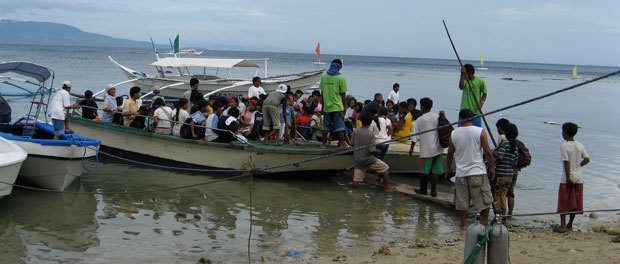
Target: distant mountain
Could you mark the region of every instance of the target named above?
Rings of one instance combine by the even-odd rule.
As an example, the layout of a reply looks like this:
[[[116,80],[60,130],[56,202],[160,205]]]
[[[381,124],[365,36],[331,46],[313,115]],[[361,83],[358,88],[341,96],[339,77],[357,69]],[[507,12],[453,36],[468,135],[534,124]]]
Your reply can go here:
[[[140,47],[147,48],[152,45],[146,41],[135,41],[126,39],[116,38],[100,34],[86,32],[74,27],[63,24],[47,22],[21,21],[8,20],[0,20],[0,44],[19,44],[42,45],[84,46],[105,47]]]

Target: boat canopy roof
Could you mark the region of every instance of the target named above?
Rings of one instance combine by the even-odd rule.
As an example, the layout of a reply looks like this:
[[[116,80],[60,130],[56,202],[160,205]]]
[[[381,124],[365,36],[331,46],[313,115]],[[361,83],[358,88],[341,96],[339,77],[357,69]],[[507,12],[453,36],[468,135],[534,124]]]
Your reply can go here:
[[[13,62],[0,63],[0,74],[2,73],[11,72],[30,77],[35,79],[40,82],[43,82],[53,75],[51,70],[43,66],[34,63],[17,61]]]
[[[163,58],[151,64],[152,66],[165,67],[192,67],[215,68],[222,68],[245,67],[254,67],[258,68],[259,66],[251,60],[243,59],[224,59],[202,58],[184,58],[166,57],[168,58]]]

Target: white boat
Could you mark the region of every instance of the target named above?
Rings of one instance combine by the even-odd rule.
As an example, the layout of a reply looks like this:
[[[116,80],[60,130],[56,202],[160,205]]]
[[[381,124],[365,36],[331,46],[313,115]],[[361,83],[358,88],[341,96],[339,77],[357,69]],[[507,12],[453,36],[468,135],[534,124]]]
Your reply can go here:
[[[246,95],[250,86],[252,77],[245,79],[232,78],[231,69],[238,68],[256,68],[256,77],[260,68],[253,60],[245,59],[227,59],[205,58],[173,57],[158,58],[158,60],[150,64],[156,68],[157,76],[152,76],[126,67],[117,62],[110,56],[109,60],[129,79],[117,84],[132,83],[140,87],[144,90],[149,91],[155,86],[160,86],[161,95],[172,97],[182,97],[183,93],[190,89],[189,82],[191,78],[198,78],[200,82],[198,88],[201,93],[206,94],[217,90],[224,95]],[[265,76],[262,80],[262,86],[266,92],[274,91],[280,83],[289,85],[293,91],[300,90],[305,91],[319,81],[324,69],[304,72],[273,76]],[[228,70],[229,77],[218,76],[220,69]],[[207,70],[211,71],[216,70],[214,75],[207,75]],[[100,90],[95,96],[104,93]],[[268,59],[264,59],[266,68]]]
[[[204,52],[203,50],[191,49],[181,49],[178,53],[178,54],[185,55],[200,55]]]
[[[53,84],[53,72],[47,68],[36,64],[25,62],[11,62],[0,64],[0,73],[9,72],[33,78],[29,82],[38,81],[39,89],[34,97],[27,117],[23,118],[12,124],[8,123],[0,123],[0,137],[10,141],[22,148],[28,155],[19,172],[19,178],[38,187],[62,191],[83,173],[83,161],[96,155],[100,144],[98,140],[83,137],[77,134],[62,134],[59,139],[54,139],[54,133],[52,125],[38,119],[40,114],[46,118],[47,108],[46,99],[51,95],[51,88],[46,87],[46,82],[49,78]]]
[[[314,64],[323,65],[326,63],[322,62],[321,61],[321,51],[320,42],[318,42],[316,47],[315,48],[315,52],[317,60],[318,61],[314,61]]]
[[[484,62],[485,58],[484,51],[482,51],[480,57],[480,67],[476,68],[479,70],[487,70],[489,69],[484,67]]]
[[[0,138],[0,181],[3,181],[0,184],[0,198],[11,194],[12,190],[12,185],[15,181],[21,168],[23,163],[27,156],[27,154],[24,150],[14,143],[1,137]]]
[[[251,141],[251,145],[240,142],[224,143],[218,143],[179,138],[174,136],[160,135],[133,128],[104,123],[77,117],[73,117],[70,121],[73,130],[82,135],[100,139],[104,151],[117,152],[124,158],[158,164],[168,163],[174,166],[206,167],[232,170],[239,169],[255,169],[264,170],[277,165],[288,164],[333,153],[338,149],[326,149],[320,148],[320,143],[313,144],[300,142],[296,145],[288,145],[278,146]],[[345,170],[353,164],[352,154],[345,154],[294,165],[265,171],[267,173],[309,172],[331,172]]]

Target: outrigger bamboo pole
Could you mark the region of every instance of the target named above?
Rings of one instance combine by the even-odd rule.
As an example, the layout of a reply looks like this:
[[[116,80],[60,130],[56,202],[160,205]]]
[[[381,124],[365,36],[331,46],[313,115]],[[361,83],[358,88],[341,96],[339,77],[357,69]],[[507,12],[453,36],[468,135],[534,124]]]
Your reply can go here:
[[[446,24],[444,19],[442,21],[448,37],[449,39],[458,61],[462,70],[464,66],[457,51]],[[465,79],[467,82],[470,89],[468,89],[470,92],[472,96],[481,115],[483,114],[482,110],[479,105],[479,102],[477,98],[473,93],[472,89],[473,87],[470,80],[469,79],[468,75],[466,73]],[[486,116],[482,116],[483,121],[494,146],[497,147],[497,144],[494,137],[492,132],[485,117]]]

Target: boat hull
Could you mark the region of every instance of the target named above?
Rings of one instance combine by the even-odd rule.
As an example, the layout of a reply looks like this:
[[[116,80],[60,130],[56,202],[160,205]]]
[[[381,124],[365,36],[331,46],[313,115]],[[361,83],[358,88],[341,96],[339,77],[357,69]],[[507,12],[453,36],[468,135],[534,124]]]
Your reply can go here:
[[[277,77],[270,77],[263,80],[262,85],[266,92],[275,91],[279,84],[285,84],[291,86],[292,91],[300,90],[304,92],[317,83],[320,80],[323,70],[306,73],[308,74],[299,74],[302,76],[297,78]],[[184,81],[187,85],[167,87],[161,90],[161,95],[171,97],[182,97],[183,93],[189,90],[189,77],[167,78],[144,77],[132,82],[133,84],[141,87],[145,91],[150,91],[155,86],[163,87]],[[200,81],[198,90],[202,93],[205,94],[224,87],[238,85],[218,93],[224,95],[247,95],[248,90],[251,85],[247,80],[235,80],[221,79],[219,80],[214,80]]]
[[[81,176],[83,172],[82,161],[91,157],[95,156],[97,152],[96,148],[92,148],[73,146],[46,146],[31,142],[17,141],[15,143],[24,149],[28,155],[19,173],[20,179],[28,182],[38,187],[54,190],[63,190],[73,182],[76,178]]]
[[[23,164],[23,163],[27,156],[26,152],[16,144],[4,138],[0,137],[0,181],[3,183],[0,183],[0,198],[1,198],[12,193],[13,185]]]
[[[308,172],[314,172],[341,171],[346,169],[354,163],[351,155],[336,155],[328,158],[270,170],[264,170],[275,165],[288,164],[307,159],[319,157],[331,153],[331,151],[317,148],[265,146],[259,143],[249,146],[236,142],[236,144],[218,143],[184,139],[172,136],[165,136],[125,127],[91,121],[80,118],[72,118],[72,129],[81,135],[100,139],[102,146],[128,152],[126,158],[135,159],[139,156],[146,157],[151,156],[159,159],[193,165],[197,167],[205,167],[225,169],[257,169],[267,173]]]
[[[12,185],[6,184],[7,183],[13,184],[15,182],[19,172],[22,166],[22,161],[1,167],[0,168],[0,181],[4,182],[6,183],[0,183],[0,198],[4,197],[12,193]]]

